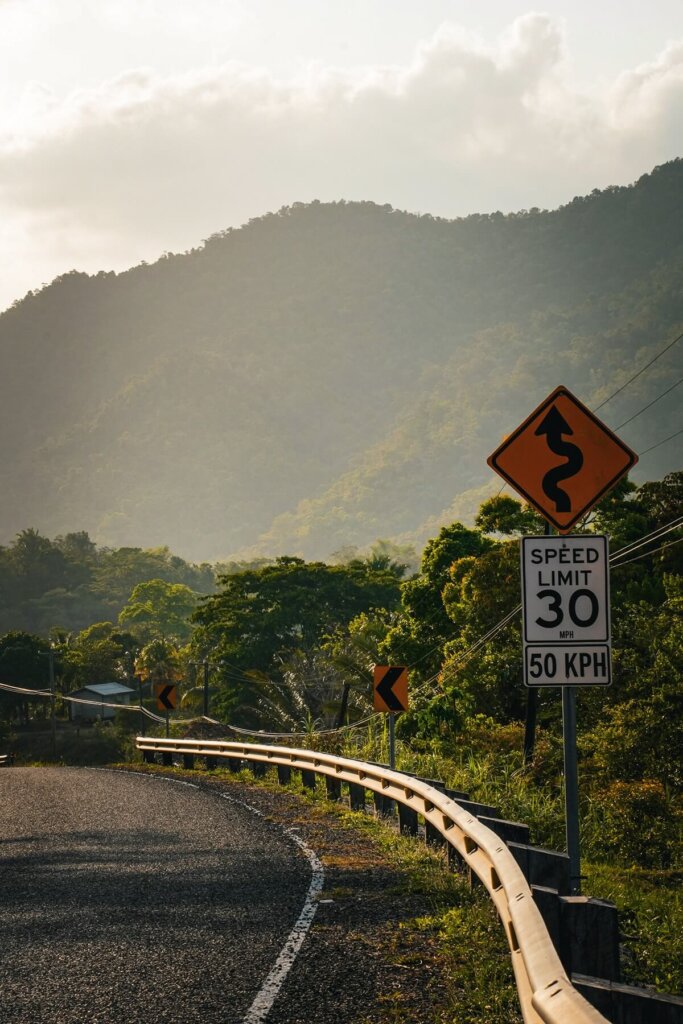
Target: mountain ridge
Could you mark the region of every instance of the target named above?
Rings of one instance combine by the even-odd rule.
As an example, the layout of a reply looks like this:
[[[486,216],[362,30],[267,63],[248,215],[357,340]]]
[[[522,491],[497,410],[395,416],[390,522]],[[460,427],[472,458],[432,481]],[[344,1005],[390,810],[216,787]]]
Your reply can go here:
[[[198,562],[242,552],[322,557],[345,545],[365,545],[379,536],[413,536],[421,544],[425,527],[468,491],[477,495],[490,477],[484,457],[551,387],[564,382],[590,403],[599,401],[631,372],[634,361],[661,346],[683,321],[680,284],[683,244],[679,222],[683,160],[663,165],[631,186],[593,192],[555,211],[476,215],[454,221],[403,213],[371,203],[298,204],[209,238],[203,247],[116,274],[67,274],[0,315],[0,349],[13,372],[1,383],[1,477],[7,499],[0,513],[0,540],[30,524],[51,533],[86,528],[100,543],[154,545],[163,542]],[[651,426],[671,423],[675,407],[665,400],[636,425],[650,444],[664,437]],[[654,397],[670,358],[624,397]],[[651,477],[672,468],[666,451],[652,461]]]

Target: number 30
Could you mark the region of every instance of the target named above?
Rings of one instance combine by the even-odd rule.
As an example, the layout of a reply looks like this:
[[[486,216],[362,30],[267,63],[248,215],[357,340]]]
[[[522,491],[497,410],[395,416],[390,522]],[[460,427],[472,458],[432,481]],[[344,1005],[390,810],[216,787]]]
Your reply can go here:
[[[568,602],[568,611],[569,617],[575,626],[585,628],[594,624],[599,614],[599,601],[592,591],[585,589],[579,589],[572,593]],[[548,610],[556,616],[552,619],[547,619],[540,617],[535,620],[537,624],[545,628],[554,628],[560,625],[564,619],[561,594],[551,589],[545,589],[538,592],[537,597],[540,599],[549,598],[549,605]],[[589,614],[584,619],[580,616],[577,607],[579,601],[582,597],[587,598],[590,604]]]

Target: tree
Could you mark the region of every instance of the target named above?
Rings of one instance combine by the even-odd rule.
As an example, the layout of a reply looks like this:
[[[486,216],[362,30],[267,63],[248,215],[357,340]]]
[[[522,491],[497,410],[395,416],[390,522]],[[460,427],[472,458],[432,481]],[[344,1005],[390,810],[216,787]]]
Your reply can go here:
[[[414,673],[418,679],[433,676],[441,667],[444,646],[454,635],[453,624],[444,607],[442,594],[450,579],[450,570],[453,563],[464,557],[476,556],[489,549],[493,542],[477,531],[469,529],[457,522],[441,529],[438,537],[428,542],[422,557],[420,574],[401,586],[401,613],[389,632],[382,649],[387,658],[399,664],[415,666]]]
[[[363,562],[354,562],[346,566],[308,563],[298,558],[284,557],[263,568],[221,577],[219,592],[203,601],[194,616],[198,626],[191,643],[200,658],[211,650],[213,660],[224,663],[220,669],[221,686],[215,705],[225,716],[250,705],[254,685],[248,674],[256,670],[269,679],[283,680],[283,664],[297,651],[311,652],[320,646],[325,636],[363,611],[380,607],[395,607],[399,597],[400,575],[391,567],[375,568]],[[244,720],[253,723],[255,717],[244,714]]]
[[[123,633],[112,623],[107,621],[95,623],[77,634],[63,639],[61,646],[61,661],[64,684],[71,690],[80,688],[89,684],[106,682],[130,677],[130,657],[137,647],[137,639],[129,633]]]
[[[48,665],[49,643],[40,637],[21,631],[11,631],[0,637],[0,681],[16,686],[32,689],[47,689],[49,684]],[[4,707],[6,713],[16,712],[21,708],[27,722],[29,697],[0,690],[0,706]]]
[[[523,505],[516,499],[506,495],[499,494],[482,503],[477,514],[475,521],[477,528],[486,534],[497,533],[507,536],[516,535],[532,535],[544,532],[545,520],[529,506]]]
[[[134,663],[135,672],[142,680],[151,684],[160,683],[165,684],[177,681],[181,676],[179,652],[176,646],[168,640],[163,638],[156,638],[148,643],[139,651]]]
[[[192,629],[190,618],[197,605],[199,596],[183,583],[170,583],[160,579],[154,579],[135,585],[128,601],[119,615],[119,624],[127,628],[145,643],[156,637],[175,638],[182,641],[188,639]]]

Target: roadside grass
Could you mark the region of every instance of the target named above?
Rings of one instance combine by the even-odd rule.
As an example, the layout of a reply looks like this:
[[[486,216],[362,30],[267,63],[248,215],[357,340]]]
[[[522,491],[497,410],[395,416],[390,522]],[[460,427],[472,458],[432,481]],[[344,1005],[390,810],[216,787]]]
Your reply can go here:
[[[610,900],[617,905],[623,942],[622,951],[622,969],[626,983],[655,987],[657,991],[678,995],[683,994],[683,874],[680,870],[656,871],[589,863],[583,866],[586,876],[586,891],[595,897]]]

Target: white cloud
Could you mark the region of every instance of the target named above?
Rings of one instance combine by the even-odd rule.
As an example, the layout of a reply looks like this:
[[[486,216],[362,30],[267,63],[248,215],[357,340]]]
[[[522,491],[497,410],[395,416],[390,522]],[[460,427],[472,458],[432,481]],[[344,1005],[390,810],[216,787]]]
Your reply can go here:
[[[232,63],[169,76],[138,69],[60,99],[36,84],[26,91],[22,104],[0,123],[0,212],[5,224],[6,263],[16,268],[6,281],[0,305],[60,269],[123,266],[167,249],[183,249],[218,229],[300,199],[364,198],[448,216],[471,211],[553,205],[598,186],[630,181],[655,164],[676,155],[683,104],[683,44],[671,45],[655,60],[622,75],[600,91],[582,94],[569,87],[562,25],[544,14],[529,14],[517,19],[493,46],[448,24],[419,46],[410,65],[366,67],[349,71],[313,65],[297,78],[283,81],[260,69]],[[162,0],[148,0],[152,14]]]

